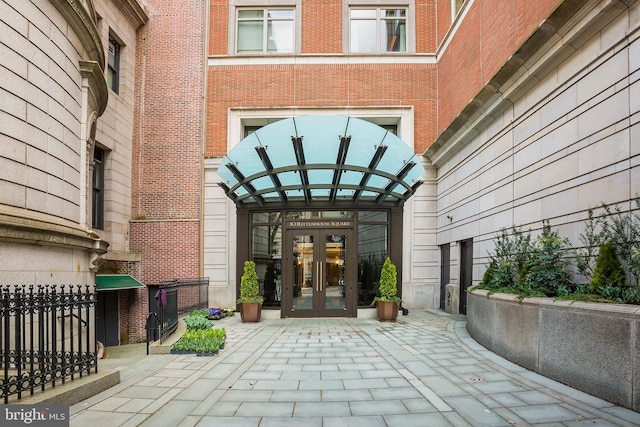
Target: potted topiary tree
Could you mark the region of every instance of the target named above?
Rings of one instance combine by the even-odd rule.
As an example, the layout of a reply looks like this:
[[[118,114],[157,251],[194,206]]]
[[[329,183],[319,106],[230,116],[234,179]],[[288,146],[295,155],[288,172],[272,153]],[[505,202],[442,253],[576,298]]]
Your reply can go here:
[[[382,267],[379,285],[379,290],[380,296],[373,298],[377,308],[377,313],[379,320],[384,322],[395,321],[398,315],[398,312],[400,299],[397,295],[397,272],[396,267],[391,261],[389,257],[387,257]]]
[[[243,322],[259,322],[261,315],[261,307],[263,298],[259,293],[259,286],[258,277],[255,268],[255,263],[252,261],[245,261],[243,274],[241,278],[240,289],[240,297],[237,301],[240,305],[241,318]]]

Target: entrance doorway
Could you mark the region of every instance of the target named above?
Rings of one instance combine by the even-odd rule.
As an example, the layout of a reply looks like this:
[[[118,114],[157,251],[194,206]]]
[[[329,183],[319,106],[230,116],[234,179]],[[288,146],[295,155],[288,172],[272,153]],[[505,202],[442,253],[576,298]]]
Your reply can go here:
[[[351,229],[295,229],[287,231],[284,249],[283,276],[283,305],[285,317],[354,317],[356,313],[355,297],[357,290],[356,274],[357,266],[354,256],[356,243]]]

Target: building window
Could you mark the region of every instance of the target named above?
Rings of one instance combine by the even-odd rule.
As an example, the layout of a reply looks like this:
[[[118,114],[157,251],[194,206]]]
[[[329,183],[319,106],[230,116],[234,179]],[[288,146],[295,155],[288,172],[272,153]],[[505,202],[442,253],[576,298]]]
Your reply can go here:
[[[351,53],[372,53],[407,52],[407,37],[406,33],[407,23],[407,8],[354,8],[350,10],[350,49]]]
[[[237,53],[245,54],[249,53],[268,54],[289,54],[294,52],[294,9],[238,9],[237,14]]]
[[[115,93],[119,93],[119,78],[120,48],[120,44],[114,39],[110,37],[108,47],[107,81],[108,87],[114,91]]]
[[[455,18],[460,11],[465,0],[451,0],[452,10],[452,17]]]
[[[97,229],[104,229],[104,151],[96,146],[94,149],[94,161],[92,183],[92,228]]]

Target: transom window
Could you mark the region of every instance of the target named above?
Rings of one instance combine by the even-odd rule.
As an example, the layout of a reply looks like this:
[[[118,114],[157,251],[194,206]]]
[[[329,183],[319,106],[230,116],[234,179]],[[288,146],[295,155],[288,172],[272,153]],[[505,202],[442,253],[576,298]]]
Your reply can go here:
[[[237,53],[257,53],[261,54],[284,53],[294,53],[294,9],[239,9],[237,12]]]
[[[351,53],[372,53],[403,52],[407,52],[407,37],[406,33],[407,23],[407,13],[406,8],[354,8],[350,10],[350,49]]]

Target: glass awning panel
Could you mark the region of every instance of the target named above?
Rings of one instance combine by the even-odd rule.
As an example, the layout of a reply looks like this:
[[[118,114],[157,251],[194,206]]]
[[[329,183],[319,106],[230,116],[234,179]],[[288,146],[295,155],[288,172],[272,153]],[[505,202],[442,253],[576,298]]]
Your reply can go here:
[[[290,206],[335,205],[401,205],[412,195],[420,184],[424,169],[419,159],[410,147],[394,134],[373,123],[354,117],[331,115],[308,115],[281,120],[263,127],[245,138],[228,153],[218,171],[221,186],[229,197],[240,207],[261,206],[285,207]]]

